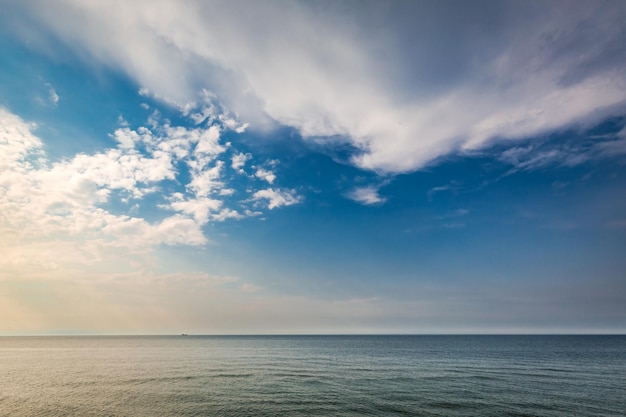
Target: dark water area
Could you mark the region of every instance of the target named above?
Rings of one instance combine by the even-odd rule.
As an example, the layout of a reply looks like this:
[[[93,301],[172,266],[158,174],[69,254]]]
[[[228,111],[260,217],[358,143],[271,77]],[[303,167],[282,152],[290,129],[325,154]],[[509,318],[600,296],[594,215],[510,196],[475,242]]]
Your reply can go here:
[[[626,336],[170,336],[114,337],[87,336],[83,337],[0,337],[0,416],[394,416],[626,416]]]

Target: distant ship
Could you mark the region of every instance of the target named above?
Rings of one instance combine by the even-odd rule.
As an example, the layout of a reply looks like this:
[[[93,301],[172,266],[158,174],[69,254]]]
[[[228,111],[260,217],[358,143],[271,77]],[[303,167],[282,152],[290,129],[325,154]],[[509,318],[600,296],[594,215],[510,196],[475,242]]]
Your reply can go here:
[[[182,333],[181,336],[188,336],[188,334],[184,333]]]

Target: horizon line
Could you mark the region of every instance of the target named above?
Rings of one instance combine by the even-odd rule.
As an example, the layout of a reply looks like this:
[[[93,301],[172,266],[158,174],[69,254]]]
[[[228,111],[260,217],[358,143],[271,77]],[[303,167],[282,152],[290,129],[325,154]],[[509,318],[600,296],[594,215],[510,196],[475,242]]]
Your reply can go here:
[[[428,336],[626,336],[626,332],[547,332],[525,333],[521,332],[517,333],[513,332],[509,333],[490,333],[486,332],[466,333],[379,333],[85,333],[72,332],[68,333],[20,333],[0,334],[0,337],[319,337],[342,336],[367,337],[368,336]]]

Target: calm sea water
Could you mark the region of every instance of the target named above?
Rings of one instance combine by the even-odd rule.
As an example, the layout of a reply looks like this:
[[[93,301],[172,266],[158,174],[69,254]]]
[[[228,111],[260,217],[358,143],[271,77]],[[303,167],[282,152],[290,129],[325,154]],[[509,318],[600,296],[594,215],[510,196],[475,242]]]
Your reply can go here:
[[[174,336],[170,337],[0,337],[0,416],[359,416],[363,415],[468,416],[626,416],[626,336],[233,336],[229,337]]]

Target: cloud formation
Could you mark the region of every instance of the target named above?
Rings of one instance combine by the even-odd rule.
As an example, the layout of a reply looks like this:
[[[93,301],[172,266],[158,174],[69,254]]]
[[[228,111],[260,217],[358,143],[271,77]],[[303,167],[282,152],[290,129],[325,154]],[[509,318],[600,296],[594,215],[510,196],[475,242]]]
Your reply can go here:
[[[209,242],[202,228],[207,222],[241,218],[260,214],[249,209],[261,199],[267,200],[269,209],[295,204],[301,200],[294,192],[271,189],[255,191],[253,183],[248,190],[250,197],[237,196],[234,190],[227,187],[228,177],[224,174],[226,154],[231,145],[222,142],[221,131],[229,129],[219,117],[207,117],[194,127],[176,126],[153,115],[151,127],[141,126],[132,130],[125,121],[110,136],[115,146],[90,154],[81,153],[66,159],[51,162],[45,153],[44,144],[33,132],[37,127],[0,106],[0,249],[3,253],[0,268],[23,271],[67,263],[90,264],[101,262],[112,252],[140,253],[160,245],[201,245]],[[147,205],[153,221],[132,213],[143,205]],[[159,202],[155,208],[143,200],[150,195]],[[230,127],[236,130],[242,124],[231,122]],[[186,176],[180,177],[181,166],[186,167]]]
[[[283,206],[288,206],[299,203],[303,199],[296,194],[295,190],[283,190],[271,188],[267,188],[256,192],[252,195],[251,200],[256,202],[267,201],[267,207],[269,210]]]
[[[561,1],[531,4],[512,1],[487,1],[479,8],[474,3],[409,1],[386,4],[374,2],[306,3],[194,1],[186,2],[186,8],[173,1],[95,2],[65,0],[57,2],[35,1],[14,5],[45,25],[51,33],[87,59],[124,71],[157,97],[184,107],[205,87],[259,128],[273,121],[297,128],[304,137],[338,137],[360,150],[351,159],[356,166],[382,173],[396,173],[417,170],[449,153],[482,147],[496,140],[524,138],[625,112],[626,56],[624,52],[626,5],[620,1]],[[25,24],[20,30],[25,37],[32,29]],[[53,48],[42,41],[41,48]]]
[[[615,133],[608,133],[601,135],[587,137],[583,139],[540,142],[511,147],[501,152],[498,156],[499,160],[512,166],[510,173],[543,169],[556,166],[567,167],[573,167],[592,160],[600,161],[607,159],[616,159],[623,158],[626,154],[626,141],[624,137],[625,128]]]
[[[374,205],[383,204],[386,200],[386,198],[381,197],[378,192],[378,187],[372,186],[367,186],[363,187],[358,187],[352,190],[348,193],[346,195],[348,198],[362,204],[367,205]]]
[[[276,175],[271,171],[267,170],[263,168],[260,168],[255,172],[255,176],[260,179],[264,180],[270,184],[272,184],[276,178]]]

